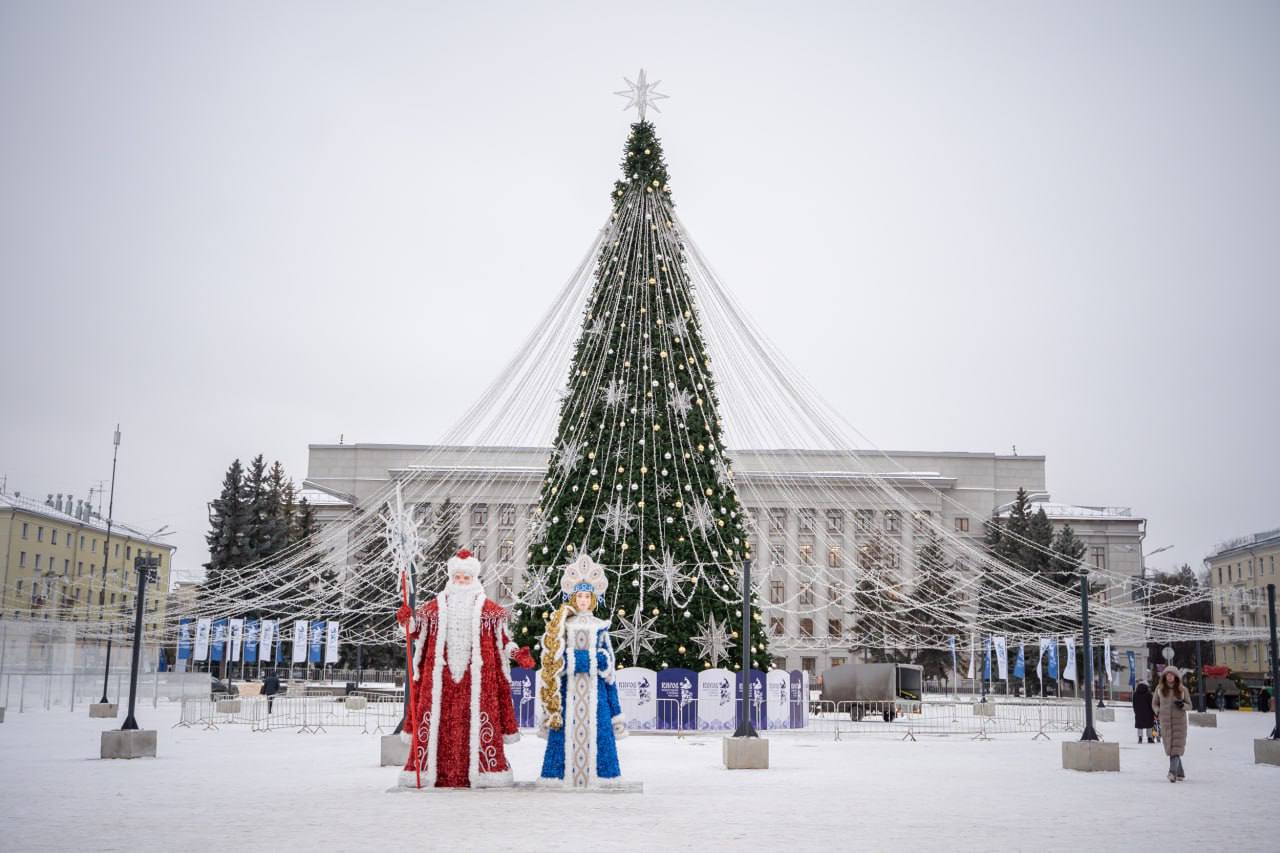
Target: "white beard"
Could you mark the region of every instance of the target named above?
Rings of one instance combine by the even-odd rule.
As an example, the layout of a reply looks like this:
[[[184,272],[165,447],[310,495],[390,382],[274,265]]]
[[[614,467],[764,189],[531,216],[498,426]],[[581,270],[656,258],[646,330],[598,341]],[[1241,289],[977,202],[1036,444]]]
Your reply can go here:
[[[466,672],[471,662],[474,626],[473,621],[476,598],[484,593],[478,581],[460,587],[451,581],[446,585],[444,596],[449,615],[445,638],[445,655],[451,677],[455,683],[459,683]]]

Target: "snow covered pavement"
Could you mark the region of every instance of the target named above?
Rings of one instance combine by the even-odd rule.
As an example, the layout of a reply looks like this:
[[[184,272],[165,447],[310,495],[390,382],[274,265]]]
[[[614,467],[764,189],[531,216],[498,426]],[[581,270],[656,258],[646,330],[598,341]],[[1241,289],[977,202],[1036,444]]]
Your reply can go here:
[[[1280,849],[1275,813],[1280,797],[1280,768],[1252,764],[1252,740],[1270,732],[1270,715],[1229,712],[1219,715],[1219,729],[1191,729],[1185,782],[1173,786],[1164,779],[1167,762],[1160,745],[1136,745],[1129,711],[1119,709],[1116,722],[1099,724],[1104,738],[1121,742],[1121,773],[1087,774],[1062,770],[1059,741],[1032,741],[1030,733],[979,742],[960,737],[925,737],[917,742],[862,736],[835,742],[829,736],[781,732],[770,736],[772,770],[726,772],[717,737],[632,736],[619,744],[624,775],[644,783],[643,794],[550,795],[534,790],[424,794],[394,791],[397,769],[377,767],[378,738],[342,728],[315,735],[281,731],[173,729],[178,705],[142,708],[139,722],[159,730],[158,759],[98,761],[100,721],[65,711],[10,713],[0,728],[0,851],[191,851],[228,848],[292,851],[402,849],[547,851],[559,846],[624,850],[690,849],[883,850],[890,848],[968,850],[1129,850],[1150,840],[1156,816],[1175,819],[1179,846],[1218,848],[1225,838],[1244,839],[1250,849]],[[517,780],[532,780],[538,772],[544,742],[528,735],[508,749]]]

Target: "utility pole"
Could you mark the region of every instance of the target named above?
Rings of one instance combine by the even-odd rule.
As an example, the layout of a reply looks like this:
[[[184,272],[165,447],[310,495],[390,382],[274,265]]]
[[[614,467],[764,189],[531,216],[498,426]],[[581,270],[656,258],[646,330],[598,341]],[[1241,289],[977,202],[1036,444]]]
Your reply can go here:
[[[113,454],[112,471],[108,509],[106,536],[104,542],[104,548],[102,568],[102,599],[99,606],[100,617],[106,605],[105,596],[107,581],[107,569],[110,555],[109,551],[113,519],[114,489],[116,474],[118,451],[122,434],[118,423],[113,434]],[[109,624],[105,659],[103,691],[100,703],[105,705],[108,701],[107,697],[112,643],[113,624]]]

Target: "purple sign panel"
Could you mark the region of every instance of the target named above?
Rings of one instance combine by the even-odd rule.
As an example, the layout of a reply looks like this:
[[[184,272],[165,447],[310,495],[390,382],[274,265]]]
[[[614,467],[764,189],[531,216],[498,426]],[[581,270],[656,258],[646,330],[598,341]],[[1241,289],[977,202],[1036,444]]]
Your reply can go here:
[[[685,669],[669,669],[657,673],[657,729],[662,730],[674,730],[689,731],[696,730],[697,722],[697,711],[698,679],[695,672]]]
[[[763,671],[752,669],[750,672],[751,684],[750,709],[752,725],[758,730],[764,730],[767,726],[766,694],[767,676]],[[736,697],[740,705],[742,694],[742,676],[740,671],[737,675],[737,684]]]
[[[803,684],[803,679],[800,671],[791,671],[789,675],[790,679],[790,726],[794,729],[805,728],[806,722],[807,696],[804,695]]]
[[[510,671],[510,680],[513,705],[518,726],[522,728],[533,728],[535,723],[536,670],[513,667]]]

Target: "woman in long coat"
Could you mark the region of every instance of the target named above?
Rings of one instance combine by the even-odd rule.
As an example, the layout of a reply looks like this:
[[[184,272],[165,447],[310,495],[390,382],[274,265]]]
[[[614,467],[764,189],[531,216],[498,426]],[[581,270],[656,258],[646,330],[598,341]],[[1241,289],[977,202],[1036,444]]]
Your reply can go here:
[[[1155,717],[1150,689],[1145,681],[1138,683],[1132,697],[1132,704],[1134,715],[1134,724],[1138,734],[1138,742],[1142,743],[1145,736],[1148,743],[1154,742],[1151,731],[1155,723]]]
[[[1170,759],[1168,779],[1171,783],[1186,779],[1181,758],[1185,751],[1188,727],[1187,710],[1190,704],[1190,694],[1184,686],[1176,669],[1171,666],[1164,670],[1152,698],[1152,709],[1159,720],[1165,753]]]

